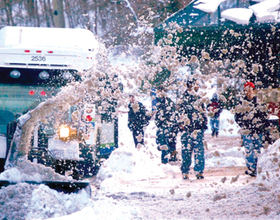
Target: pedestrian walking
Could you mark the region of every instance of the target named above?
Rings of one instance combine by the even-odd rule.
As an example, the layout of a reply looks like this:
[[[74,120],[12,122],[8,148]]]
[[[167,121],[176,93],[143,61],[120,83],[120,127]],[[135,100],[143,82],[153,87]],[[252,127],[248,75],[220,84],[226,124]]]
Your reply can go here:
[[[263,147],[264,131],[269,126],[268,117],[265,105],[258,102],[256,95],[256,89],[254,83],[248,81],[244,85],[244,90],[245,96],[241,99],[239,104],[236,108],[235,119],[237,123],[241,128],[240,132],[243,140],[243,144],[245,148],[246,156],[246,165],[248,169],[245,172],[245,174],[254,177],[257,175],[257,167],[258,157],[261,151],[261,147]]]
[[[214,93],[211,100],[210,99],[210,104],[207,105],[208,114],[210,117],[210,123],[212,134],[211,132],[213,138],[215,136],[217,137],[219,133],[219,127],[220,115],[223,109],[222,108],[221,103],[218,98],[218,95],[215,93]]]
[[[204,138],[204,132],[207,128],[207,123],[206,110],[204,104],[202,103],[198,94],[199,86],[195,80],[191,80],[187,82],[187,89],[184,93],[181,99],[180,108],[180,128],[183,133],[181,137],[182,149],[182,163],[181,167],[182,175],[183,179],[189,179],[189,173],[192,160],[192,153],[194,153],[194,169],[197,179],[202,179],[204,178],[203,174],[205,166],[204,150],[204,146],[203,142]]]
[[[156,142],[158,146],[158,149],[161,150],[161,162],[165,164],[168,163],[169,159],[170,156],[174,156],[176,154],[175,149],[176,151],[176,146],[174,147],[176,144],[175,139],[174,141],[175,134],[173,134],[177,125],[178,116],[178,112],[176,111],[175,104],[168,96],[167,98],[166,89],[162,86],[157,87],[156,108],[155,121],[157,128],[157,135]]]
[[[128,126],[129,128],[132,132],[135,145],[135,147],[139,147],[139,144],[144,145],[144,129],[148,124],[151,117],[142,103],[136,100],[134,95],[129,95],[129,102],[130,102],[128,106],[129,110],[128,115]]]

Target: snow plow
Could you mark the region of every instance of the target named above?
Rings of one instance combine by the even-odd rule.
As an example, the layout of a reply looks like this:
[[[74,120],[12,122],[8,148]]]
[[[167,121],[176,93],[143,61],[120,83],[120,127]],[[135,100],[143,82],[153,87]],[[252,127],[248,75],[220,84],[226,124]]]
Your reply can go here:
[[[103,75],[99,72],[93,72],[93,68],[97,63],[96,56],[99,50],[99,44],[92,33],[87,30],[72,29],[46,28],[7,27],[0,30],[0,55],[3,59],[0,63],[1,82],[0,87],[0,188],[19,182],[26,182],[32,184],[44,184],[59,191],[74,192],[90,187],[89,182],[81,180],[95,175],[104,159],[108,158],[110,154],[117,146],[117,121],[104,106],[104,101],[97,92],[101,86],[92,84],[93,80],[102,81],[95,75]],[[34,166],[34,178],[29,174],[30,179],[6,178],[4,174],[11,169],[19,167],[22,161],[31,161],[20,171],[24,171],[30,166]],[[54,172],[45,178],[35,178],[39,169],[46,169],[42,167],[51,168]],[[98,100],[86,101],[84,89],[88,90]],[[65,177],[54,179],[55,174]],[[113,110],[115,105],[107,104]],[[88,78],[81,80],[86,74]]]
[[[87,192],[91,192],[89,182],[82,180],[85,178],[94,176],[97,172],[103,161],[108,158],[110,154],[117,146],[117,120],[113,119],[109,120],[107,115],[101,114],[96,114],[95,109],[95,105],[85,105],[82,112],[72,106],[67,112],[58,124],[61,124],[57,129],[52,125],[40,122],[36,124],[33,131],[29,148],[27,151],[21,147],[26,131],[28,128],[27,122],[32,121],[33,111],[29,112],[17,119],[15,129],[11,129],[8,124],[8,129],[7,137],[13,136],[12,140],[8,139],[4,142],[9,143],[6,148],[5,157],[1,159],[5,161],[5,169],[16,167],[23,160],[27,159],[34,164],[41,164],[52,169],[57,173],[66,177],[66,179],[50,181],[46,180],[40,181],[24,180],[24,182],[32,184],[44,184],[55,190],[67,193],[77,192],[82,189],[86,189]],[[12,180],[2,180],[0,175],[0,188],[8,185],[12,185],[18,183]],[[13,134],[8,132],[15,130]]]

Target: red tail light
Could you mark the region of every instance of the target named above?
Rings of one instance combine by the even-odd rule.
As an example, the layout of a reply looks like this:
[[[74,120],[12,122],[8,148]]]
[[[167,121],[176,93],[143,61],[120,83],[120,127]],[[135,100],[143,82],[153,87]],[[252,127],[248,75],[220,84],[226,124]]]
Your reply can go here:
[[[89,115],[86,116],[86,121],[91,122],[92,121],[92,117]]]
[[[40,94],[40,95],[45,96],[46,94],[46,92],[45,91],[41,91]]]
[[[29,91],[29,95],[34,95],[35,93],[35,91],[31,90]]]

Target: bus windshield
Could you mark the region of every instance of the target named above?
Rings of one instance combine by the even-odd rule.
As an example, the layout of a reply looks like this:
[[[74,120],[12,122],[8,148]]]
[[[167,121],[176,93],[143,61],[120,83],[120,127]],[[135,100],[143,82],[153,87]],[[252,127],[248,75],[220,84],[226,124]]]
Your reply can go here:
[[[30,110],[36,107],[43,101],[57,94],[60,89],[59,87],[42,86],[19,84],[21,83],[11,84],[6,84],[0,83],[0,134],[6,134],[6,128],[8,123],[16,118],[15,116],[24,114]]]

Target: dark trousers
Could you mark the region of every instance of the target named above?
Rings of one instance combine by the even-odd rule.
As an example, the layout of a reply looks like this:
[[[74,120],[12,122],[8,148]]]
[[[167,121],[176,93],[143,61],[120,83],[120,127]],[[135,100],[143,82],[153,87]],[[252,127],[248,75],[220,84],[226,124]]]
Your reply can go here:
[[[197,130],[196,135],[194,133],[196,132],[190,133],[184,133],[181,138],[182,146],[182,164],[181,169],[182,173],[188,174],[189,172],[192,160],[192,153],[194,153],[194,171],[199,173],[203,173],[205,165],[204,150],[204,146],[203,142],[204,138],[204,131],[202,130]]]
[[[170,149],[170,136],[171,128],[159,128],[157,132],[157,135],[156,142],[158,145],[158,149],[162,150],[161,151],[161,162],[165,164],[168,163],[168,154],[172,153],[174,151]]]
[[[135,147],[139,146],[137,145],[139,144],[144,145],[144,133],[143,129],[139,130],[134,130],[132,131],[133,135],[134,143],[135,143]]]

